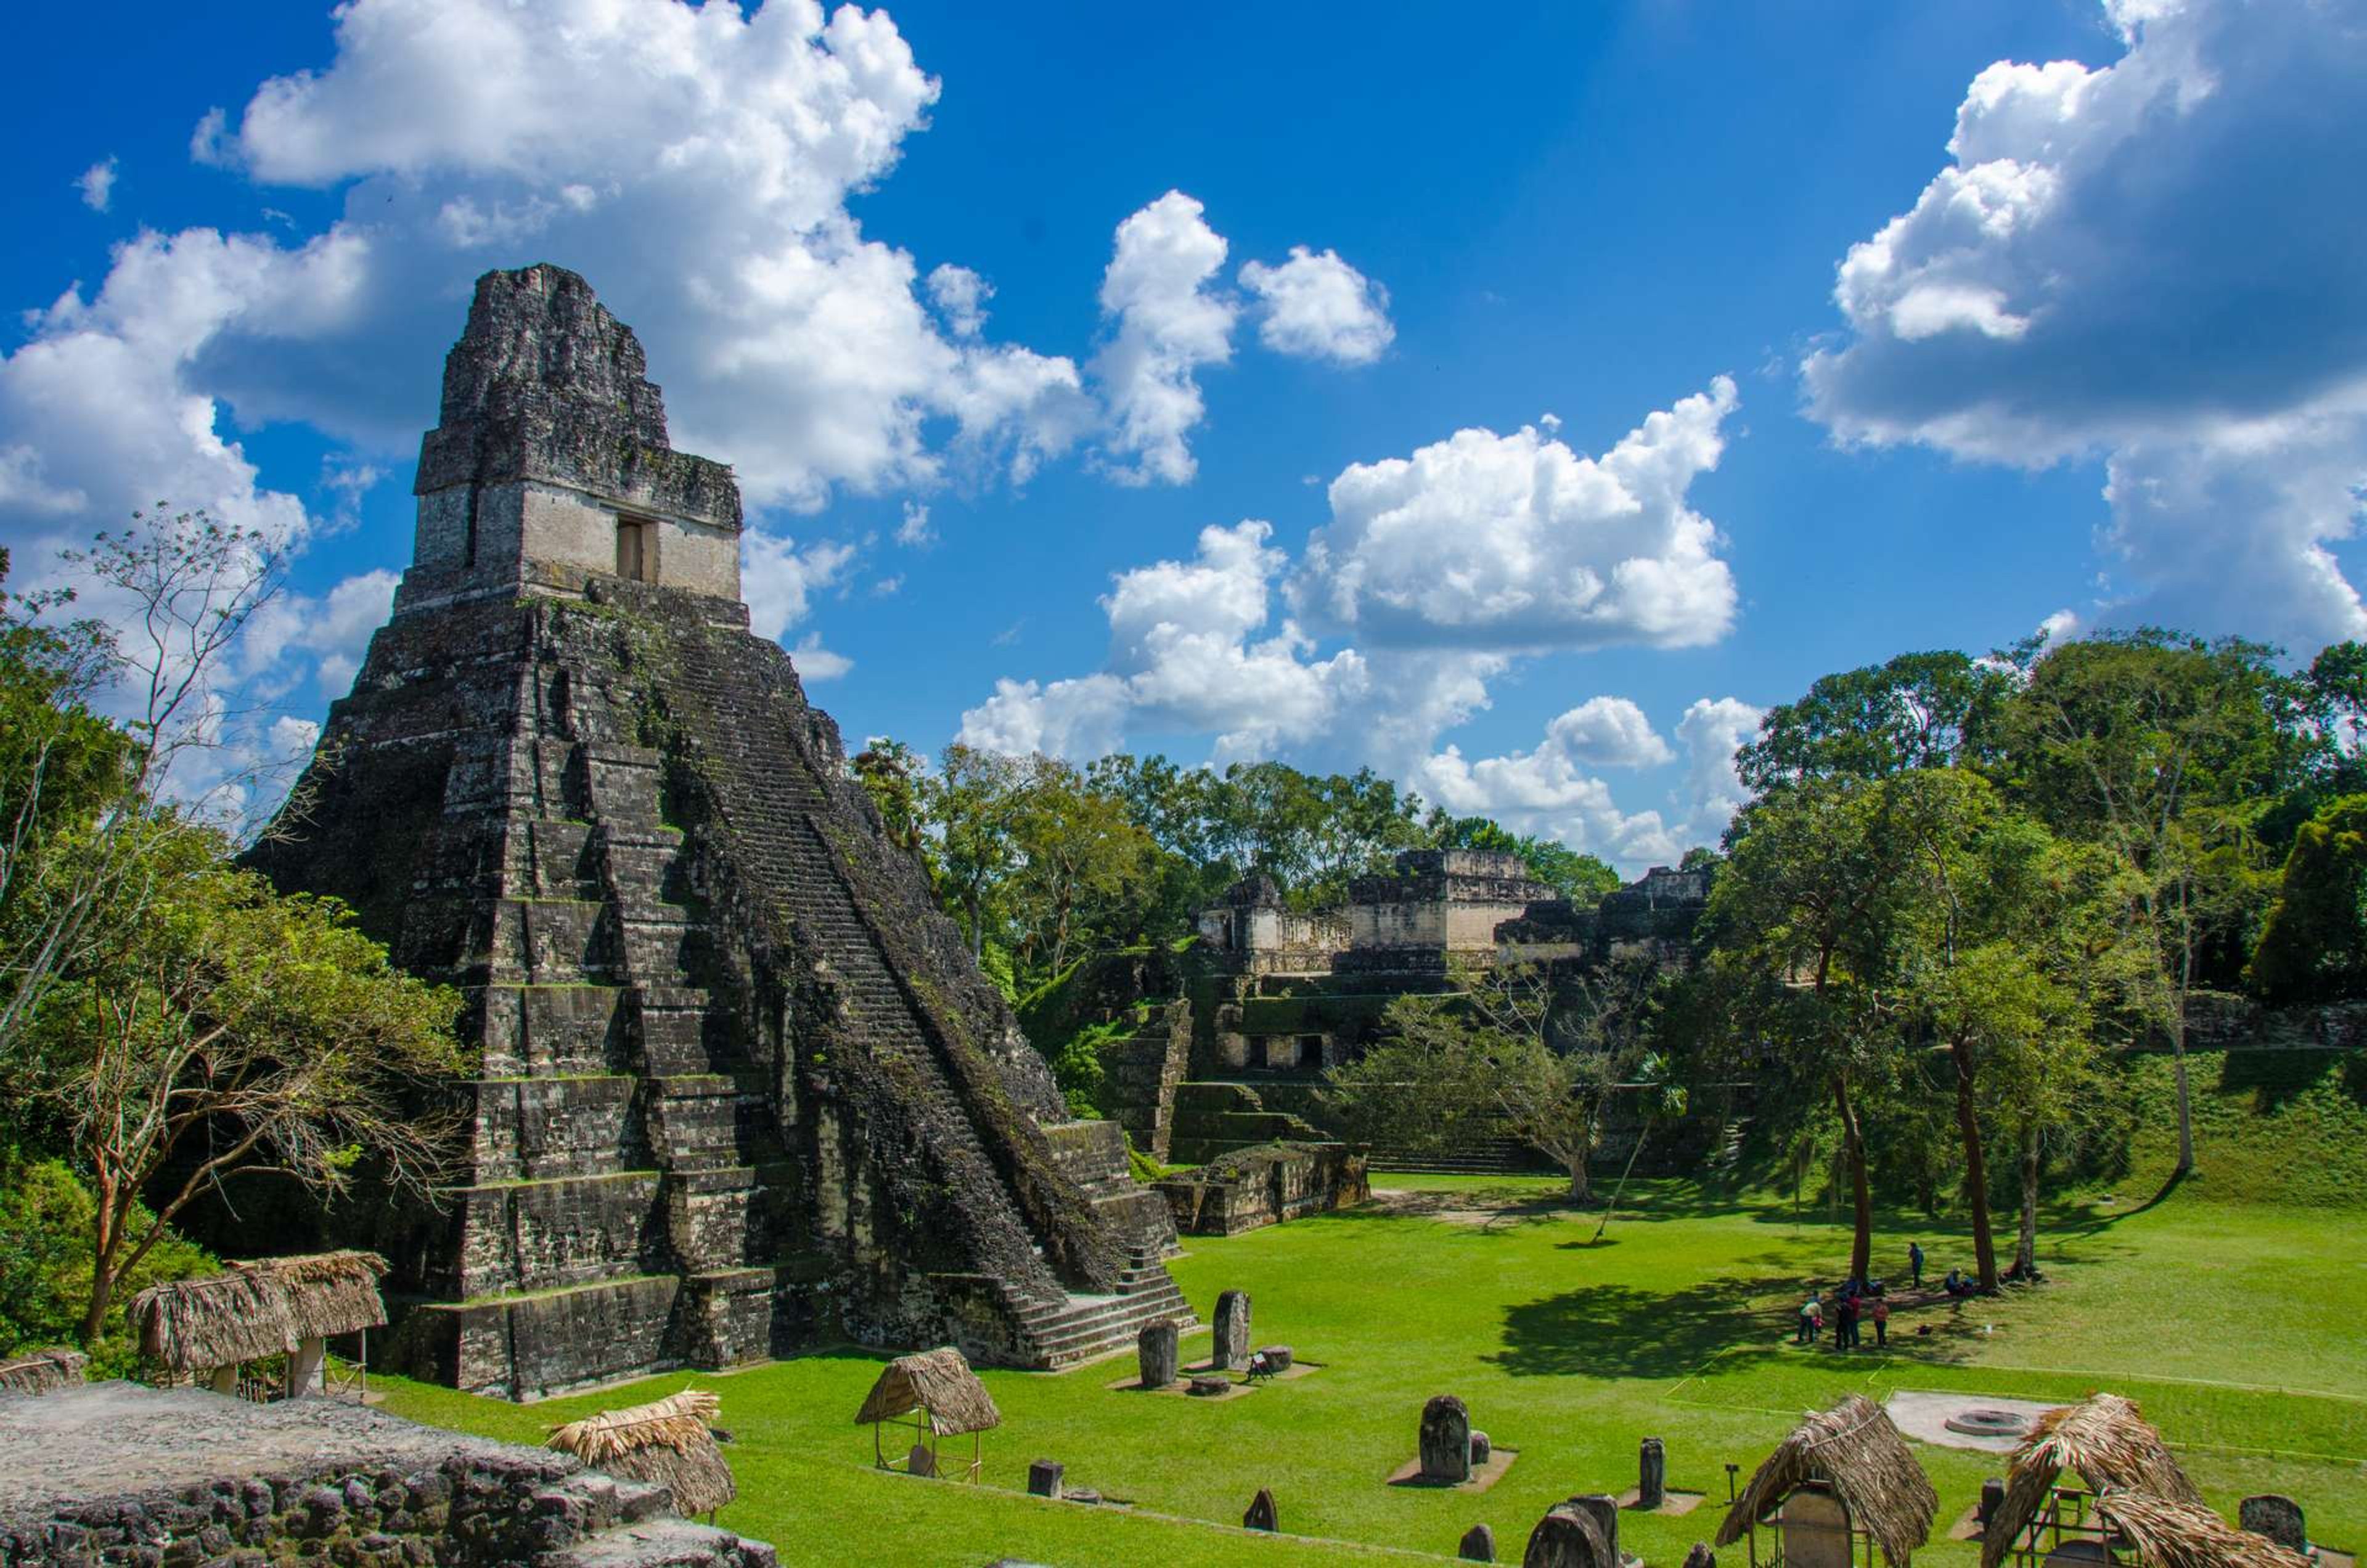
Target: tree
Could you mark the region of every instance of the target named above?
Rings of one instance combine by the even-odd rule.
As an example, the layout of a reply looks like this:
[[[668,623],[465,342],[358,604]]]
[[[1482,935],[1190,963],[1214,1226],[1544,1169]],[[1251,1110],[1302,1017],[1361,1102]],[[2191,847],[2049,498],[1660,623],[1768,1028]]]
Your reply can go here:
[[[1308,776],[1278,761],[1230,764],[1221,776],[1222,788],[1213,793],[1211,822],[1213,847],[1240,875],[1262,870],[1270,873],[1287,889],[1301,889],[1311,881],[1316,866],[1314,840],[1325,809],[1325,802]]]
[[[1806,778],[1749,807],[1736,824],[1728,858],[1712,891],[1707,917],[1719,946],[1712,960],[1741,1021],[1802,1079],[1829,1098],[1840,1131],[1854,1216],[1850,1277],[1862,1279],[1870,1268],[1873,1210],[1861,1100],[1896,1074],[1897,1020],[1892,1016],[1892,927],[1908,845],[1880,829],[1879,791],[1864,780],[1842,776]]]
[[[2152,955],[2140,989],[2140,1006],[2172,1047],[2179,1123],[2179,1176],[2196,1168],[2185,1048],[2187,1004],[2204,947],[2214,935],[2238,929],[2263,899],[2254,825],[2289,785],[2297,761],[2300,697],[2272,666],[2273,649],[2235,639],[2212,643],[2148,628],[2070,643],[2038,659],[2002,717],[2010,777],[2017,795],[2056,832],[2105,844],[2136,873],[2126,926]]]
[[[2367,795],[2345,795],[2327,802],[2297,830],[2248,970],[2248,982],[2271,1003],[2320,1002],[2367,993]]]
[[[2367,644],[2346,640],[2320,649],[2303,679],[2306,710],[2316,744],[2316,762],[2325,788],[2336,795],[2367,792],[2367,761],[2362,761],[2362,743],[2367,743]]]
[[[1884,663],[1822,677],[1796,702],[1774,707],[1762,719],[1760,737],[1736,753],[1737,774],[1756,794],[1804,780],[1836,777],[1877,778],[1909,770],[1985,761],[1995,755],[1999,717],[2013,683],[2004,670],[1954,650],[1902,654]]]
[[[58,909],[35,893],[55,891],[59,847],[67,840],[85,841],[93,826],[127,798],[134,760],[130,740],[88,705],[107,684],[112,663],[104,634],[89,622],[56,628],[38,618],[58,597],[27,599],[0,592],[0,1054],[21,1032],[60,967],[72,962],[88,900]],[[7,553],[0,548],[0,582],[6,581]]]
[[[393,1192],[425,1199],[441,1173],[456,1118],[425,1108],[425,1086],[461,1073],[468,1064],[449,1031],[459,1007],[457,994],[400,974],[335,901],[275,894],[259,875],[230,868],[208,835],[168,822],[141,829],[137,849],[155,860],[153,886],[126,908],[101,910],[99,950],[45,1000],[28,1050],[12,1064],[23,1090],[50,1106],[74,1158],[88,1173],[95,1201],[92,1291],[83,1324],[85,1339],[101,1333],[118,1280],[142,1261],[189,1202],[229,1179],[277,1172],[325,1197],[347,1191],[357,1168]],[[153,1213],[135,1224],[142,1193],[151,1195]]]
[[[1019,856],[1014,831],[1021,804],[1023,763],[1006,755],[955,743],[943,751],[938,771],[924,780],[919,793],[930,825],[937,835],[937,885],[942,900],[968,925],[974,958],[983,954],[987,925]]]
[[[911,853],[922,853],[926,843],[921,779],[925,765],[910,747],[889,737],[874,738],[850,760],[850,767],[879,812],[889,842]]]
[[[113,605],[120,630],[90,618],[55,626],[41,617],[74,600],[73,590],[0,602],[0,660],[8,665],[8,717],[26,726],[0,748],[0,818],[8,840],[0,871],[0,1054],[9,1050],[36,1017],[49,988],[83,961],[96,911],[135,897],[149,864],[144,847],[157,822],[150,799],[169,788],[188,803],[173,819],[234,817],[250,786],[286,760],[229,760],[235,713],[221,688],[223,667],[252,617],[277,594],[284,580],[284,556],[261,532],[222,525],[201,511],[169,514],[162,502],[153,513],[135,513],[130,529],[99,535],[91,549],[62,555]],[[129,713],[120,724],[107,724],[96,710],[112,699]],[[74,842],[70,860],[51,852],[67,832]]]
[[[1071,764],[1040,754],[1029,761],[1011,824],[1018,863],[1013,876],[1013,902],[1025,932],[1022,946],[1030,953],[1048,956],[1050,974],[1063,969],[1079,932],[1081,914],[1095,902],[1116,902],[1138,881],[1154,849],[1148,834],[1127,818],[1122,801],[1093,790]]]
[[[1915,847],[1899,921],[1904,1006],[1915,1027],[1946,1051],[1981,1289],[1995,1290],[1999,1280],[1983,1116],[1990,1110],[2000,1064],[2011,1077],[2037,1081],[2017,1089],[2009,1080],[2003,1099],[2025,1139],[2025,1224],[2034,1251],[2035,1168],[2028,1163],[2045,1105],[2038,1085],[2056,1086],[2089,1052],[2092,901],[2084,901],[2079,852],[2060,848],[2042,826],[2006,808],[1985,780],[1964,770],[1925,770],[1883,781],[1885,831],[1901,836]]]
[[[1443,1148],[1479,1128],[1500,1127],[1555,1159],[1568,1174],[1572,1202],[1591,1199],[1590,1161],[1601,1144],[1603,1117],[1612,1096],[1638,1059],[1649,1013],[1650,966],[1637,960],[1622,960],[1600,976],[1557,976],[1532,963],[1456,964],[1450,994],[1399,996],[1383,1012],[1385,1037],[1357,1060],[1327,1073],[1326,1103],[1366,1138],[1418,1148]]]

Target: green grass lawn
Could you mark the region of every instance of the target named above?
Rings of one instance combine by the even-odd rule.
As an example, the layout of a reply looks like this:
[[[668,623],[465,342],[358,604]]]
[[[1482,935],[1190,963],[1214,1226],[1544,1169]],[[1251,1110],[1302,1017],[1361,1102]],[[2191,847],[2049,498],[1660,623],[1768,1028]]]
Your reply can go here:
[[[1195,1238],[1173,1271],[1204,1319],[1221,1288],[1251,1292],[1257,1342],[1287,1342],[1323,1371],[1216,1404],[1108,1390],[1131,1357],[1058,1375],[985,1372],[1005,1423],[988,1436],[984,1488],[915,1481],[873,1469],[870,1431],[850,1424],[880,1359],[856,1352],[815,1355],[720,1377],[676,1375],[526,1407],[390,1380],[388,1407],[425,1421],[531,1442],[552,1423],[696,1383],[719,1390],[742,1495],[720,1522],[776,1544],[785,1562],[979,1564],[1006,1554],[1062,1565],[1329,1562],[1451,1554],[1464,1529],[1485,1519],[1512,1561],[1538,1516],[1566,1495],[1632,1485],[1640,1438],[1665,1440],[1671,1485],[1711,1494],[1689,1517],[1625,1517],[1624,1544],[1663,1565],[1716,1529],[1729,1461],[1750,1471],[1801,1412],[1856,1391],[1880,1399],[1897,1387],[2069,1400],[2103,1386],[2138,1399],[2223,1512],[2249,1492],[2282,1490],[2303,1502],[2317,1540],[2367,1545],[2367,1260],[2358,1249],[2358,1212],[2232,1208],[2180,1194],[2067,1215],[2044,1250],[2054,1282],[2033,1292],[1894,1319],[1892,1348],[1848,1355],[1790,1346],[1790,1311],[1810,1278],[1831,1279],[1847,1236],[1818,1212],[1795,1224],[1788,1203],[1707,1201],[1684,1186],[1658,1187],[1591,1246],[1595,1218],[1552,1209],[1553,1181],[1400,1177],[1430,1204],[1522,1203],[1486,1224],[1366,1209],[1227,1239]],[[1520,1453],[1505,1478],[1482,1495],[1387,1487],[1383,1478],[1412,1455],[1421,1404],[1438,1393],[1459,1393],[1497,1444]],[[1996,1456],[1918,1447],[1943,1500],[1942,1528],[1972,1503]],[[1070,1482],[1135,1504],[1133,1512],[1048,1504],[1023,1495],[1028,1461],[1059,1459]],[[1231,1529],[1259,1486],[1274,1490],[1285,1539],[1263,1539]],[[1959,1236],[1918,1227],[1937,1273],[1969,1252]],[[1973,1562],[1973,1548],[1937,1540],[1920,1560],[1951,1568]],[[1884,1235],[1880,1260],[1902,1274],[1906,1220]],[[1206,1335],[1185,1341],[1187,1363],[1205,1354]]]

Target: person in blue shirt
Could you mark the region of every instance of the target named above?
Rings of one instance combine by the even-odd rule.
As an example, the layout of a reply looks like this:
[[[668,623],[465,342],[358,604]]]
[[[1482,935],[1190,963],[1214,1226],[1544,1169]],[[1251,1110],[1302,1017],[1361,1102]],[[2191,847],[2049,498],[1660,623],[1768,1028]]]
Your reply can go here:
[[[1918,1242],[1910,1241],[1909,1249],[1909,1258],[1910,1269],[1914,1288],[1920,1290],[1924,1261],[1924,1254]]]

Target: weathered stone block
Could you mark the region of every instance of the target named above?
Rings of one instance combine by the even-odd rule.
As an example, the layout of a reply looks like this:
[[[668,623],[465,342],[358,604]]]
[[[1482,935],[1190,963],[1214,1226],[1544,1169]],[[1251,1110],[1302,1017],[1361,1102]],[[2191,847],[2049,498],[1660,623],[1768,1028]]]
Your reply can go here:
[[[1471,1478],[1471,1429],[1467,1409],[1459,1397],[1440,1394],[1428,1401],[1421,1415],[1419,1436],[1420,1475],[1426,1481],[1458,1484]]]
[[[1236,1371],[1250,1364],[1250,1299],[1248,1291],[1223,1291],[1217,1295],[1216,1344],[1209,1356],[1211,1362],[1229,1371]]]
[[[1656,1438],[1643,1438],[1639,1448],[1638,1506],[1647,1509],[1657,1509],[1665,1499],[1666,1479],[1666,1461],[1662,1441]]]
[[[1144,1325],[1138,1334],[1139,1382],[1144,1388],[1164,1388],[1174,1382],[1178,1376],[1180,1334],[1176,1323],[1163,1321]]]
[[[2307,1552],[2308,1543],[2303,1510],[2290,1496],[2270,1494],[2244,1497],[2239,1506],[2239,1521],[2241,1529],[2262,1536],[2294,1551]]]

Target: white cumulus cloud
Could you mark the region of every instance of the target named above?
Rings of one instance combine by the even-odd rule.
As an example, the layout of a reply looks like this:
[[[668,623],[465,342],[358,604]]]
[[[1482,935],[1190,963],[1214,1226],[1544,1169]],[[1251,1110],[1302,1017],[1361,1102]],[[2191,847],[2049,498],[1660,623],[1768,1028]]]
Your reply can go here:
[[[1369,364],[1379,357],[1394,339],[1387,290],[1328,249],[1319,254],[1303,245],[1294,246],[1287,260],[1276,266],[1251,261],[1240,271],[1240,283],[1261,301],[1260,341],[1273,352],[1351,365]]]
[[[2104,8],[2124,46],[2110,64],[1995,62],[1968,85],[1942,165],[1910,207],[1847,253],[1833,294],[1847,330],[1802,363],[1811,412],[1846,442],[1924,444],[1960,457],[2026,466],[2102,457],[2110,472],[2103,542],[2116,567],[2100,610],[2112,618],[2271,635],[2305,644],[2367,634],[2367,612],[2329,547],[2354,536],[2367,467],[2367,208],[2358,198],[2358,171],[2367,155],[2367,24],[2352,3],[2245,4],[2243,0],[2119,0]]]
[[[800,550],[791,536],[751,528],[742,537],[742,595],[749,606],[751,629],[758,635],[776,640],[807,617],[812,596],[839,583],[856,553],[855,546],[841,542],[821,541]]]
[[[95,211],[104,213],[110,210],[113,188],[117,179],[119,164],[116,156],[110,155],[88,167],[74,182],[84,204]]]
[[[1684,811],[1687,844],[1716,844],[1735,814],[1750,797],[1736,771],[1733,759],[1740,747],[1755,738],[1764,711],[1735,697],[1702,698],[1691,704],[1675,728],[1687,760],[1687,794],[1680,803]]]
[[[1163,560],[1119,574],[1100,603],[1111,627],[1107,666],[1092,675],[1049,682],[1000,680],[991,699],[963,715],[961,739],[971,744],[1014,751],[1042,750],[1085,757],[1117,747],[1129,728],[1213,733],[1218,756],[1268,756],[1280,745],[1320,737],[1344,703],[1365,691],[1364,662],[1353,649],[1315,660],[1313,641],[1287,618],[1268,631],[1275,578],[1288,564],[1263,521],[1247,520],[1232,526],[1205,528],[1190,560]]]
[[[486,0],[356,0],[336,11],[335,56],[325,68],[266,81],[239,113],[210,118],[196,140],[199,153],[259,183],[345,187],[341,234],[356,256],[356,309],[333,328],[262,333],[248,310],[208,348],[206,380],[246,419],[298,419],[390,455],[408,449],[478,271],[551,257],[581,270],[650,346],[678,446],[732,460],[752,503],[818,508],[837,486],[866,491],[934,483],[949,464],[1027,472],[1076,442],[1091,422],[1074,363],[981,337],[986,281],[949,263],[925,284],[909,253],[866,236],[846,208],[849,195],[887,176],[939,91],[885,12],[776,0],[753,8],[660,0],[556,0],[524,7]],[[950,440],[932,441],[931,421],[947,422]]]
[[[1113,333],[1091,366],[1108,408],[1111,426],[1104,438],[1113,477],[1127,484],[1189,483],[1197,470],[1184,438],[1206,412],[1197,374],[1204,367],[1228,362],[1238,306],[1209,285],[1227,259],[1228,243],[1206,224],[1200,201],[1173,189],[1119,223],[1099,299]]]
[[[1330,485],[1331,522],[1312,536],[1292,593],[1310,621],[1353,632],[1375,645],[1461,646],[1517,649],[1634,643],[1676,648],[1715,642],[1731,626],[1737,593],[1713,524],[1685,503],[1691,481],[1717,464],[1724,445],[1721,425],[1737,403],[1734,383],[1720,376],[1708,389],[1652,415],[1601,458],[1588,457],[1528,426],[1508,435],[1470,428],[1404,457],[1351,466]]]

